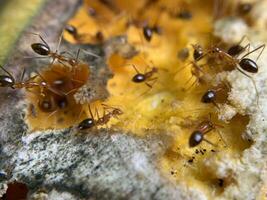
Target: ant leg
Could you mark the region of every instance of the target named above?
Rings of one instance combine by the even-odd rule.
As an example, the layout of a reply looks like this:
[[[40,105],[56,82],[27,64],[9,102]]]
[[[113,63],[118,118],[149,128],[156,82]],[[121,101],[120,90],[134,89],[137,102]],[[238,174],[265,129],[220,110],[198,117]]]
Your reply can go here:
[[[216,145],[210,141],[204,138],[203,137],[203,141],[204,141],[213,146],[217,147],[217,145]]]
[[[25,74],[25,68],[23,68],[23,71],[21,75],[20,82],[22,82],[24,78]],[[29,78],[29,80],[30,80],[30,79]]]
[[[259,95],[257,87],[254,78],[253,80],[253,76],[252,78],[251,76],[247,74],[238,67],[236,67],[238,71],[242,73],[242,74],[246,76],[250,79],[251,79],[251,80],[253,83],[257,97],[257,106],[259,102]]]
[[[261,45],[255,49],[249,52],[243,56],[242,56],[241,60],[254,52],[258,51],[259,49],[263,49],[259,52],[261,53],[257,56],[256,62],[258,60],[262,53],[265,48],[265,44],[264,44],[262,45]]]
[[[58,112],[58,109],[56,109],[56,110],[49,114],[47,118],[48,119]]]
[[[192,65],[193,63],[193,61],[191,61],[191,62],[183,66],[182,68],[175,72],[176,74],[182,71],[188,66]]]
[[[149,79],[145,82],[147,86],[148,85],[151,89],[152,88],[154,84],[155,84],[158,79],[158,77],[153,77],[155,78],[151,78]],[[148,83],[148,82],[152,82],[153,83]]]
[[[80,50],[82,49],[79,48],[76,55],[75,61],[77,62],[79,58]]]
[[[194,81],[186,90],[191,90],[192,86],[193,87],[196,83],[197,85],[198,79]],[[192,75],[192,77],[193,77],[193,76]]]
[[[59,48],[61,44],[62,40],[63,34],[64,31],[62,31],[60,35],[59,40],[57,46],[55,53],[56,51],[56,53],[59,52]]]
[[[250,49],[250,43],[248,43],[244,48],[245,51],[247,48],[249,53]]]
[[[151,89],[157,80],[159,78],[157,77],[153,78],[152,78],[146,81],[145,84]],[[152,83],[148,83],[151,82],[152,81]]]
[[[99,113],[97,108],[95,108],[95,113],[97,117],[97,121],[99,121],[100,117]]]
[[[73,88],[75,89],[72,89],[66,93],[63,94],[66,96],[72,93],[73,92],[78,90],[78,88]]]
[[[223,138],[221,133],[220,130],[218,130],[216,131],[219,136],[223,142],[226,148],[228,146],[226,142]]]
[[[154,77],[156,78],[152,78],[145,82],[145,83],[149,88],[144,92],[139,96],[142,96],[151,90],[156,81],[157,81],[158,77]],[[152,80],[152,83],[147,83],[150,82],[151,82]]]
[[[90,113],[92,119],[94,120],[94,116],[91,109],[90,104],[88,104],[89,113]]]
[[[25,59],[45,59],[43,58],[47,59],[47,56],[29,56],[27,57],[22,58]]]
[[[130,65],[133,67],[137,74],[140,74],[139,70],[138,70],[134,64]]]
[[[60,55],[62,55],[66,54],[72,57],[74,56],[70,53],[66,51],[62,51],[64,52],[60,52]]]
[[[100,56],[96,54],[83,49],[78,49],[81,50],[85,53],[89,55],[97,58],[102,58]],[[76,56],[77,56],[77,55],[76,54]]]

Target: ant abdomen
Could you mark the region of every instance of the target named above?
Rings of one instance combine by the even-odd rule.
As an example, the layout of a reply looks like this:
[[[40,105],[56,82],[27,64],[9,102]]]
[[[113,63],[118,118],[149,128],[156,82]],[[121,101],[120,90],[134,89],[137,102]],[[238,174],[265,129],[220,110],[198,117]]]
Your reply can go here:
[[[189,147],[191,147],[191,148],[196,146],[200,144],[202,142],[203,138],[203,133],[201,131],[195,130],[197,131],[194,131],[191,135],[189,139]]]
[[[132,79],[133,82],[137,83],[141,83],[145,81],[146,77],[145,78],[144,74],[136,74]]]
[[[0,87],[13,87],[15,83],[15,81],[12,77],[5,75],[1,75],[0,78]]]
[[[80,130],[84,130],[89,129],[95,126],[95,120],[91,118],[88,118],[79,123],[78,128]]]
[[[251,73],[257,73],[258,71],[258,65],[252,60],[248,58],[243,58],[239,63],[240,67],[244,70]]]
[[[34,52],[40,55],[46,56],[50,54],[50,48],[47,46],[41,43],[33,43],[31,46]]]

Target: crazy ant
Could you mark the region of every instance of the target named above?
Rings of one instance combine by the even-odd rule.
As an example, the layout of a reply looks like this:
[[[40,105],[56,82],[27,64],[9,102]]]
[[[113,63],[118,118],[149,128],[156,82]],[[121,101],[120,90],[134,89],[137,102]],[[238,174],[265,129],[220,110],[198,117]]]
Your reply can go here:
[[[35,43],[31,44],[31,47],[34,52],[41,56],[42,57],[35,57],[38,58],[44,58],[48,57],[52,58],[52,65],[56,60],[60,63],[64,65],[66,63],[73,67],[77,65],[78,63],[78,58],[80,51],[80,49],[77,54],[76,59],[70,58],[64,56],[62,55],[68,52],[66,52],[58,53],[58,49],[60,45],[62,36],[60,36],[60,37],[56,51],[54,52],[51,50],[48,44],[43,38],[40,34],[32,33],[30,33],[37,36],[41,39],[42,43]]]
[[[184,9],[180,11],[177,15],[178,18],[185,20],[190,20],[192,17],[192,13],[188,10]]]
[[[82,49],[78,49],[77,53],[75,58],[63,56],[64,54],[68,54],[71,55],[70,53],[66,52],[60,52],[59,54],[58,50],[61,42],[62,36],[61,34],[57,47],[56,51],[54,52],[51,50],[48,44],[43,38],[40,34],[32,33],[30,33],[37,36],[41,39],[42,43],[35,43],[31,44],[31,47],[34,52],[42,56],[40,57],[35,57],[38,58],[44,58],[48,57],[52,58],[52,65],[56,60],[60,63],[64,65],[66,64],[66,63],[72,67],[73,67],[77,66],[79,62],[78,57],[79,59],[80,50]],[[83,50],[85,52],[90,55],[95,57],[99,57],[99,56],[93,53]],[[71,29],[70,25],[69,27],[69,31],[73,31],[73,33],[77,32],[77,30],[75,29]]]
[[[152,88],[153,85],[158,78],[157,77],[153,77],[154,74],[158,72],[158,69],[156,67],[152,67],[152,69],[150,71],[146,72],[146,69],[144,73],[140,73],[138,69],[137,69],[135,65],[132,65],[132,66],[136,72],[136,75],[133,76],[132,81],[136,83],[144,83],[150,88]],[[153,81],[151,85],[150,82],[152,81]]]
[[[143,28],[143,33],[144,37],[148,43],[149,42],[150,42],[153,36],[153,33],[155,33],[159,35],[161,34],[161,30],[159,26],[154,25],[154,26],[145,25]]]
[[[247,58],[247,56],[261,49],[261,51],[259,55],[258,55],[256,59],[257,61],[265,48],[265,44],[263,44],[254,49],[255,50],[250,51],[244,55],[240,58],[236,58],[236,56],[233,56],[219,48],[220,47],[215,46],[209,50],[206,54],[202,56],[202,58],[207,55],[214,55],[221,59],[224,58],[227,60],[236,67],[236,69],[244,75],[251,79],[254,85],[257,95],[258,97],[258,93],[257,89],[256,84],[253,78],[248,74],[245,72],[252,73],[257,73],[258,71],[258,67],[257,63],[253,60],[249,58]],[[237,54],[238,50],[234,51],[230,54]],[[249,46],[251,45],[249,44],[244,48],[250,47]]]
[[[97,126],[101,126],[107,124],[112,117],[118,118],[116,117],[123,114],[123,111],[118,108],[116,108],[110,107],[104,104],[101,105],[104,107],[104,112],[102,117],[100,117],[97,108],[96,111],[97,119],[95,119],[90,106],[89,104],[88,106],[91,117],[89,118],[87,118],[78,124],[78,129],[81,130],[86,130]],[[107,109],[108,110],[110,109],[112,110],[107,113],[105,113]]]
[[[176,73],[177,73],[182,70],[187,66],[191,65],[192,66],[191,71],[192,76],[190,78],[186,83],[190,82],[193,77],[196,77],[196,79],[193,83],[189,88],[189,89],[195,85],[193,84],[205,82],[205,76],[204,78],[205,73],[202,68],[205,65],[199,65],[197,62],[199,61],[205,56],[203,48],[199,45],[195,44],[192,44],[193,50],[194,48],[193,54],[193,58],[194,60],[192,61],[180,70],[177,71]]]
[[[208,140],[204,138],[205,135],[213,130],[214,130],[218,127],[222,127],[223,129],[223,126],[216,124],[211,121],[211,114],[209,120],[205,120],[200,123],[197,127],[191,134],[189,140],[189,147],[192,148],[197,146],[203,141],[204,141],[214,146],[216,146],[213,143]],[[222,140],[224,141],[220,133],[218,132],[217,132]]]
[[[41,91],[40,93],[43,94],[44,89],[51,91],[51,92],[60,96],[65,95],[58,91],[53,88],[42,78],[41,74],[36,75],[30,78],[26,81],[22,81],[25,73],[25,70],[23,71],[20,82],[16,82],[14,77],[13,77],[11,73],[10,73],[2,66],[0,66],[0,67],[3,71],[7,73],[7,75],[0,75],[0,87],[9,87],[13,89],[20,89],[24,88],[28,91],[30,92],[29,88],[30,89],[35,87],[39,87]],[[34,81],[38,76],[43,79],[39,82]]]
[[[104,36],[103,32],[99,31],[94,35],[90,35],[89,33],[87,34],[81,34],[79,33],[77,28],[75,26],[68,24],[65,26],[65,30],[77,41],[80,42],[86,39],[86,35],[92,36],[90,37],[93,38],[97,41],[99,42],[103,42],[104,40]]]

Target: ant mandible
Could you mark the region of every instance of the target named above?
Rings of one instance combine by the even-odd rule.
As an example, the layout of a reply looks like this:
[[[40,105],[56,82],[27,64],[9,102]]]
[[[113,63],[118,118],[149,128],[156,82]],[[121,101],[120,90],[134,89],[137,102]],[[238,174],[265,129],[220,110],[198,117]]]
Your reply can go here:
[[[87,118],[78,124],[78,129],[81,130],[86,130],[92,128],[96,126],[99,126],[107,124],[112,117],[118,118],[116,117],[123,114],[122,110],[121,110],[118,108],[111,107],[104,104],[101,105],[104,107],[104,112],[102,117],[99,117],[99,114],[97,108],[96,111],[97,119],[95,119],[91,109],[90,104],[88,105],[90,116],[92,117]],[[106,115],[105,111],[108,109],[112,109],[112,111],[109,111]]]

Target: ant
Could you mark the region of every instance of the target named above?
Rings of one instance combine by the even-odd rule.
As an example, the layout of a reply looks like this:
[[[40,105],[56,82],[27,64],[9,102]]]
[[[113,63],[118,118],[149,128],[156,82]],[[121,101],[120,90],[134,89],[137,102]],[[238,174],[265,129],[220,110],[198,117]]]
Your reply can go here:
[[[28,91],[30,92],[30,90],[28,89],[35,87],[39,87],[41,91],[41,95],[45,94],[44,93],[44,89],[47,89],[53,93],[59,95],[59,96],[63,96],[64,95],[60,92],[51,87],[43,78],[39,72],[38,75],[36,75],[30,78],[26,81],[22,81],[25,73],[25,70],[23,71],[20,82],[16,82],[14,76],[9,72],[2,66],[0,64],[0,67],[3,71],[7,73],[7,75],[0,75],[0,87],[9,87],[13,89],[20,89],[24,88]],[[35,79],[39,76],[41,79],[42,77],[42,81],[40,82],[35,82],[34,79]]]
[[[60,63],[64,65],[64,63],[66,63],[73,67],[77,65],[78,63],[78,58],[80,51],[79,49],[77,53],[76,59],[70,58],[64,56],[62,55],[68,52],[66,52],[58,53],[58,49],[60,45],[62,37],[61,35],[58,43],[57,50],[54,52],[51,50],[48,44],[43,38],[40,34],[34,33],[30,33],[37,36],[41,39],[42,43],[35,43],[31,44],[31,47],[33,51],[39,55],[43,56],[41,57],[36,57],[39,58],[52,57],[52,65],[56,60]]]
[[[133,76],[132,81],[136,83],[143,83],[143,82],[150,88],[152,88],[153,85],[158,78],[159,77],[153,77],[154,74],[158,72],[158,69],[156,67],[152,67],[152,69],[150,71],[146,72],[146,69],[144,73],[140,73],[138,69],[137,69],[135,65],[132,65],[132,66],[136,72],[136,75]],[[151,85],[150,82],[152,81],[153,81]]]
[[[190,78],[186,83],[186,84],[191,81],[194,76],[196,77],[196,81],[194,81],[192,85],[189,88],[189,89],[195,85],[193,84],[205,82],[205,77],[201,74],[205,74],[206,73],[202,70],[202,66],[204,66],[205,65],[200,65],[196,63],[199,61],[205,56],[203,48],[200,45],[196,44],[192,44],[193,50],[194,48],[193,55],[193,59],[195,59],[185,66],[191,65],[192,66],[191,71],[192,76]],[[176,73],[177,73],[185,68],[184,66],[182,69],[177,71]]]
[[[203,141],[204,141],[214,146],[214,144],[208,140],[204,138],[205,134],[206,134],[217,128],[215,127],[222,127],[223,129],[223,126],[216,124],[211,121],[211,114],[209,120],[205,120],[200,123],[197,127],[191,134],[189,140],[189,147],[191,148],[195,147],[201,143]],[[220,133],[218,132],[217,132],[223,141],[224,141]]]
[[[247,36],[243,36],[239,42],[238,43],[231,46],[230,47],[227,51],[228,54],[233,57],[236,57],[245,51],[245,50],[250,48],[250,44],[248,44],[245,46],[244,47],[240,45],[246,37]]]
[[[217,88],[213,89],[209,89],[205,92],[201,98],[201,102],[207,104],[211,103],[218,108],[219,108],[216,102],[217,95],[219,91],[224,90],[227,88],[229,89],[231,87],[227,84],[225,84],[225,87],[221,86]]]
[[[97,108],[96,111],[97,119],[94,119],[94,116],[91,109],[90,104],[88,106],[91,117],[86,119],[79,123],[78,128],[80,130],[86,130],[92,128],[96,126],[99,126],[107,124],[112,117],[118,118],[117,117],[118,115],[122,115],[124,113],[118,108],[110,107],[104,104],[101,105],[104,107],[104,112],[102,117],[100,117]],[[112,109],[112,111],[109,111],[106,115],[105,111],[109,109]]]
[[[38,105],[40,109],[44,112],[51,112],[55,111],[56,107],[55,109],[55,102],[52,96],[50,95],[44,95],[46,96],[42,96],[44,97],[38,100]]]
[[[162,32],[160,27],[155,25],[153,26],[145,25],[143,28],[143,34],[147,42],[150,42],[153,36],[153,33],[155,33],[159,35],[162,33],[160,32]]]
[[[258,71],[258,67],[257,63],[253,60],[249,58],[247,58],[247,56],[259,50],[260,49],[262,49],[256,60],[259,58],[265,48],[265,44],[263,44],[254,49],[255,50],[250,51],[244,55],[240,58],[236,58],[236,56],[232,56],[233,54],[237,55],[239,53],[238,48],[233,46],[226,52],[220,49],[219,47],[215,46],[210,49],[206,54],[202,56],[202,58],[206,55],[210,54],[212,55],[216,55],[220,58],[224,58],[229,60],[231,63],[235,65],[237,70],[252,80],[256,91],[256,93],[258,93],[257,90],[256,85],[252,77],[245,72],[253,73],[257,73]],[[230,54],[228,53],[230,49],[233,49],[236,48],[236,51],[230,51]],[[243,48],[246,48],[250,46],[250,44],[249,44]]]
[[[68,24],[65,27],[65,29],[75,40],[79,42],[86,38],[86,34],[81,34],[79,33],[77,28],[75,26]],[[93,36],[91,35],[95,40],[99,42],[103,42],[104,40],[104,36],[103,32],[99,31]],[[88,35],[90,35],[89,33]]]
[[[188,10],[184,9],[180,11],[177,15],[177,17],[184,20],[188,20],[192,19],[192,13]]]
[[[240,3],[239,5],[238,3],[237,10],[240,15],[246,15],[251,12],[251,11],[253,8],[253,4],[251,3]]]

